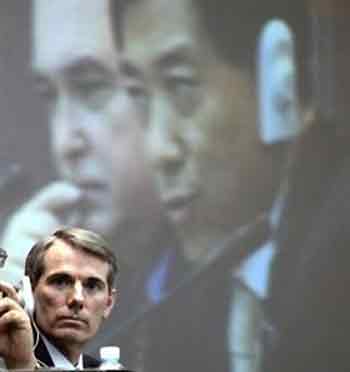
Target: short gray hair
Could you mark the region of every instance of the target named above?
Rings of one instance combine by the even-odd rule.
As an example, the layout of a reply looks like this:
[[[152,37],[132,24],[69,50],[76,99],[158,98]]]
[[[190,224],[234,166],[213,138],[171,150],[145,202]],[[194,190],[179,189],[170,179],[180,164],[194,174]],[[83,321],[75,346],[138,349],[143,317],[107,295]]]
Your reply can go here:
[[[103,237],[96,233],[85,229],[70,227],[72,228],[62,228],[45,238],[37,242],[31,249],[26,259],[25,266],[25,275],[29,276],[33,289],[36,286],[45,269],[44,260],[45,254],[57,239],[63,241],[72,248],[82,251],[97,257],[109,264],[109,269],[107,277],[107,282],[110,290],[112,289],[118,270],[118,266],[116,257]]]

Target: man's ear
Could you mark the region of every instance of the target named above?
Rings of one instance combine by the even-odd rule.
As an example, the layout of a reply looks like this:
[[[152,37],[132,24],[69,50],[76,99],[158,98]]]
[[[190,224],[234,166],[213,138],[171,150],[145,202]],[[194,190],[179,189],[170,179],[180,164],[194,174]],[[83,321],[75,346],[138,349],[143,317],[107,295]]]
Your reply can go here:
[[[116,288],[112,288],[109,292],[107,302],[106,307],[103,314],[103,318],[106,319],[108,318],[115,304],[116,304],[119,297],[119,296],[118,292]]]
[[[272,19],[265,24],[260,34],[259,39],[257,58],[257,62],[259,118],[258,122],[261,141],[267,145],[283,142],[290,142],[301,133],[303,126],[300,115],[299,98],[297,88],[297,67],[294,42],[294,36],[292,31],[287,23],[280,19]]]

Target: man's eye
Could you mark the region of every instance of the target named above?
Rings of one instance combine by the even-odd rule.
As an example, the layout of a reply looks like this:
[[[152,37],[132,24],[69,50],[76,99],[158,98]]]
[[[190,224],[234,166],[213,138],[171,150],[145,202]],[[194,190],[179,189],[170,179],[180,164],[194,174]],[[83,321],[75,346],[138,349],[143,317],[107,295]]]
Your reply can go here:
[[[63,276],[57,276],[55,277],[54,277],[50,280],[50,284],[60,289],[62,289],[71,285],[72,282],[69,277]]]
[[[86,96],[91,95],[110,87],[110,83],[103,80],[88,80],[86,81],[82,81],[78,83],[77,82],[77,87],[81,92],[83,94],[88,95]]]
[[[186,96],[192,93],[196,88],[198,84],[196,80],[190,77],[184,76],[174,76],[169,78],[167,82],[168,88],[170,90],[175,94],[178,96]]]
[[[124,86],[128,94],[140,108],[144,109],[147,108],[148,102],[148,93],[146,88],[143,84],[139,83],[126,83]]]
[[[77,95],[91,109],[99,109],[104,107],[109,100],[113,94],[116,88],[113,80],[107,80],[100,78],[102,79],[90,79],[78,81],[74,83],[74,89]]]
[[[98,280],[94,279],[89,279],[84,283],[84,287],[87,291],[92,292],[94,292],[100,290],[101,290],[104,288],[104,284]]]
[[[197,81],[191,77],[185,76],[172,76],[167,79],[166,86],[167,84],[167,89],[179,111],[185,116],[189,115],[196,106],[198,102],[199,94],[199,85]]]
[[[138,98],[142,98],[146,96],[146,91],[141,86],[133,85],[129,85],[131,86],[127,86],[127,90],[129,94],[130,95],[135,98],[138,99]]]

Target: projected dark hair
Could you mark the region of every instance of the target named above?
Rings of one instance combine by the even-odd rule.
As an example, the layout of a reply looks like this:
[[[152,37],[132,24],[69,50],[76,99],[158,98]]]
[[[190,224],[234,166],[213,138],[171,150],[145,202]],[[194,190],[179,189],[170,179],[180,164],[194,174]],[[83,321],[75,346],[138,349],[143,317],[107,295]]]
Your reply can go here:
[[[253,71],[255,70],[255,58],[257,41],[260,30],[266,21],[272,18],[280,17],[293,24],[296,19],[300,19],[300,15],[305,16],[305,6],[301,0],[295,0],[292,6],[283,0],[269,0],[265,1],[257,0],[187,0],[191,1],[197,12],[200,26],[210,39],[219,56],[229,63]],[[123,15],[129,4],[148,0],[114,0],[110,2],[112,21],[116,42],[120,48],[123,46],[123,25],[124,19]]]

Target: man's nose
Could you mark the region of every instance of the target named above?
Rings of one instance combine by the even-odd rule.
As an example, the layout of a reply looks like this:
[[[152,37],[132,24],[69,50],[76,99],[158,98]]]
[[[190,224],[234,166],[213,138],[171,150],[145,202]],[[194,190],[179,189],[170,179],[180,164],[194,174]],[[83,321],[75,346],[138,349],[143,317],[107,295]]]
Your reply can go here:
[[[72,288],[69,294],[68,301],[68,305],[71,309],[78,310],[82,309],[84,304],[84,290],[83,286],[80,282],[76,282]]]
[[[87,151],[88,143],[88,139],[85,127],[83,111],[79,106],[79,103],[77,102],[71,97],[67,95],[67,96],[60,97],[57,103],[56,108],[52,114],[51,122],[52,126],[52,140],[57,153],[62,157],[68,160],[74,160],[80,157]]]
[[[158,168],[171,172],[176,170],[182,163],[184,159],[184,142],[182,138],[182,135],[176,115],[171,109],[170,107],[163,102],[156,102],[152,111],[147,133],[147,144],[153,165]]]

